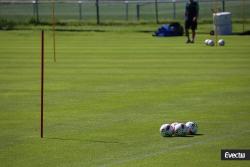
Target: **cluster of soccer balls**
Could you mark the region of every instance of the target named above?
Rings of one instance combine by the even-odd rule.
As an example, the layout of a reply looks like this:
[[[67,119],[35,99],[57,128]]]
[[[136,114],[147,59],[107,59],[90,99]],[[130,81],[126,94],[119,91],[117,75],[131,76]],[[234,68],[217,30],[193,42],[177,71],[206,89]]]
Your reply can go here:
[[[187,124],[175,122],[171,124],[165,124],[161,125],[160,130],[160,132],[161,136],[166,137],[170,137],[174,135],[175,136],[180,136],[193,135],[197,134],[198,128],[198,127],[197,123],[190,121],[186,123]]]
[[[214,41],[210,39],[207,39],[204,41],[205,45],[210,46],[214,46],[215,45]],[[221,40],[217,40],[219,41],[217,42],[219,46],[224,46],[225,45],[225,41],[223,39],[219,39]]]

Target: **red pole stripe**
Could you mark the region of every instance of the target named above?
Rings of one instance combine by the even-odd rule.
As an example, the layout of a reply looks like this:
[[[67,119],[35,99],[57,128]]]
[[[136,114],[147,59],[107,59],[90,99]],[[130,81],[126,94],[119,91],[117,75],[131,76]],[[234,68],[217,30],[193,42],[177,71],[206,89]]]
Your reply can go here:
[[[44,30],[42,30],[41,33],[41,138],[43,138],[43,120],[44,104]]]

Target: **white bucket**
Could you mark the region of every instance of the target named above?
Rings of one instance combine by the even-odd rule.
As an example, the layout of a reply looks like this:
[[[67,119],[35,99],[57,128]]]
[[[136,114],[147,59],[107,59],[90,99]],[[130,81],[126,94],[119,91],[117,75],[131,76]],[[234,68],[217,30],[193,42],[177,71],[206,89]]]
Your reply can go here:
[[[213,16],[214,25],[214,29],[217,33],[219,35],[228,35],[232,34],[232,28],[231,13],[229,12],[222,12],[218,13],[214,13]]]

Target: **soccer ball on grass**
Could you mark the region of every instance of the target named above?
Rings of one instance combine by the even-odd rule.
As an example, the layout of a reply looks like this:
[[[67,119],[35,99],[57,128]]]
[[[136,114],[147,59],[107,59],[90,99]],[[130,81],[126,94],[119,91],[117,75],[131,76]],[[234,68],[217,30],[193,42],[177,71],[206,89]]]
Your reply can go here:
[[[189,122],[186,123],[187,131],[187,133],[192,135],[196,134],[198,130],[198,126],[197,123],[189,121]]]
[[[187,128],[185,124],[183,123],[178,123],[180,124],[176,124],[174,128],[174,134],[177,136],[186,136],[187,132]]]
[[[204,41],[205,45],[209,45],[208,44],[209,39],[207,39]]]
[[[219,39],[221,40],[218,40],[218,45],[220,46],[224,46],[225,45],[225,41],[223,39]]]
[[[164,137],[171,137],[174,133],[174,128],[169,124],[163,124],[160,128],[160,134]]]
[[[175,122],[170,125],[174,128],[177,124],[180,124],[177,122]]]
[[[209,46],[214,46],[214,41],[210,39],[209,39],[207,43]]]

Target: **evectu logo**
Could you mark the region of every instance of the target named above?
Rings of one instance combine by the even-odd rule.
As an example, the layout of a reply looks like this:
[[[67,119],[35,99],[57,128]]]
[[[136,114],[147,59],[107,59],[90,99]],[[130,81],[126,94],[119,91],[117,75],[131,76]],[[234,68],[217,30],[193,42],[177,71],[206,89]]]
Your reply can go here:
[[[245,157],[245,153],[240,153],[242,152],[235,153],[225,152],[225,158],[229,158],[230,159],[231,158],[236,159],[234,158],[239,159],[244,159]]]
[[[250,150],[238,150],[234,149],[236,150],[221,150],[221,160],[250,160]]]

